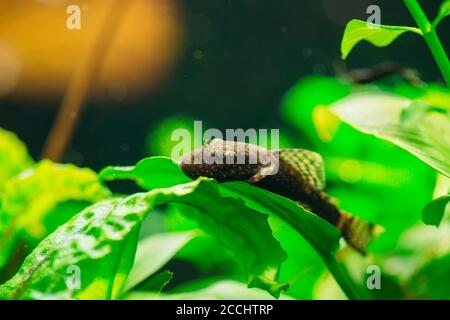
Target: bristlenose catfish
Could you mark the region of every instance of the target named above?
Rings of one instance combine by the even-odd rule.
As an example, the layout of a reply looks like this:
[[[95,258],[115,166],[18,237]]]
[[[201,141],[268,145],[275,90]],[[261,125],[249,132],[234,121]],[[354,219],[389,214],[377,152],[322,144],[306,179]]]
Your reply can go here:
[[[325,184],[324,169],[322,157],[317,153],[303,149],[284,149],[268,150],[259,146],[242,142],[226,141],[219,139],[214,139],[204,144],[204,146],[184,155],[181,160],[180,165],[183,172],[188,176],[195,179],[201,176],[213,178],[220,182],[233,181],[245,181],[297,202],[305,208],[316,214],[338,228],[349,245],[364,255],[368,244],[372,237],[374,225],[346,213],[338,209],[333,198],[323,192]]]

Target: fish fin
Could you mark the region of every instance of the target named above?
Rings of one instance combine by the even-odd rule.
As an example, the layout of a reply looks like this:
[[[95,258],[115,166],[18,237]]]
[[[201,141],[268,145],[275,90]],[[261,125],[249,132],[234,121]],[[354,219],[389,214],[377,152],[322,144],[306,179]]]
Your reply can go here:
[[[337,207],[340,205],[340,200],[334,197],[329,197],[329,199],[330,203]]]
[[[273,150],[272,153],[278,153],[279,158],[287,163],[306,181],[316,190],[323,190],[325,186],[325,177],[323,160],[321,156],[317,153],[308,150],[302,149],[280,149],[276,150]]]
[[[367,249],[368,245],[375,235],[379,233],[376,231],[382,228],[380,227],[344,212],[341,212],[341,217],[337,225],[337,226],[341,231],[344,238],[349,245],[364,255],[367,253]]]
[[[269,175],[270,175],[273,173],[274,167],[273,165],[270,165],[262,167],[254,176],[253,176],[249,179],[248,180],[249,183],[255,183],[263,179]]]

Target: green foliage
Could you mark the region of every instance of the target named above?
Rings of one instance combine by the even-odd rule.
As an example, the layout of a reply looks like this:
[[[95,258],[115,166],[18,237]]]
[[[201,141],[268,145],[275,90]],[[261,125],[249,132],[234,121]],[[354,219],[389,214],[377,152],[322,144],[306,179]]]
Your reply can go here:
[[[274,297],[311,299],[316,298],[385,299],[449,299],[448,290],[450,240],[447,233],[450,223],[444,216],[449,211],[450,143],[450,89],[438,84],[412,84],[396,81],[366,85],[356,85],[339,79],[321,76],[305,78],[290,89],[282,101],[282,115],[292,129],[282,133],[281,145],[313,149],[323,156],[327,173],[327,192],[340,201],[339,208],[384,227],[385,232],[371,244],[369,257],[362,257],[350,249],[339,245],[340,231],[291,200],[243,182],[220,183],[203,177],[193,181],[183,174],[175,158],[157,157],[143,159],[134,166],[105,168],[100,174],[68,164],[56,164],[45,160],[35,164],[27,153],[26,148],[14,134],[0,130],[0,281],[0,299],[270,299]],[[345,59],[359,42],[366,41],[380,47],[389,45],[405,32],[413,32],[423,36],[448,82],[450,78],[449,62],[434,29],[450,12],[450,1],[444,1],[432,25],[415,0],[404,0],[419,27],[376,26],[359,20],[351,20],[345,29],[341,50]],[[148,140],[149,153],[170,156],[176,141],[172,141],[172,133],[176,128],[192,134],[192,118],[172,117],[156,126]],[[147,192],[116,196],[99,181],[133,180]],[[382,290],[368,291],[366,285],[368,264],[381,266]],[[189,275],[180,281],[177,263],[188,264]],[[192,148],[199,141],[190,141]]]
[[[450,0],[443,0],[442,4],[441,5],[437,16],[433,22],[433,26],[435,27],[445,18],[450,15]]]
[[[342,58],[346,59],[354,47],[360,42],[364,40],[369,42],[378,47],[384,47],[389,45],[401,35],[407,32],[413,32],[421,35],[422,33],[420,29],[403,26],[376,25],[365,21],[354,19],[347,24],[341,44],[341,50]]]
[[[144,290],[146,292],[152,292],[155,294],[160,294],[163,289],[167,286],[172,279],[174,275],[174,273],[168,270],[165,270],[151,277],[147,280],[140,286],[140,290]]]
[[[149,211],[151,204],[147,202],[144,195],[139,195],[128,198],[121,198],[102,201],[84,210],[58,229],[38,245],[36,249],[26,258],[18,273],[10,280],[0,287],[0,297],[11,299],[37,299],[54,297],[66,299],[80,298],[93,299],[115,298],[120,291],[125,279],[124,275],[129,271],[130,266],[121,264],[122,261],[133,261],[134,251],[130,249],[136,246],[137,240],[136,233],[145,213]],[[70,266],[74,266],[80,271],[80,288],[73,288],[67,285],[68,277],[68,271]]]
[[[237,256],[247,272],[249,285],[265,288],[277,296],[285,286],[276,282],[280,265],[286,257],[276,240],[272,238],[272,234],[267,221],[267,217],[245,206],[243,200],[230,198],[220,195],[218,183],[202,184],[202,194],[192,194],[196,198],[189,203],[177,201],[181,204],[189,204],[192,208],[183,211],[188,217],[196,221],[204,231],[216,237]],[[160,173],[150,169],[151,164],[158,163],[160,159],[155,159],[149,158],[146,165],[148,169],[147,174],[154,173],[146,176],[150,179]],[[175,166],[169,158],[165,160]]]
[[[439,226],[443,217],[445,213],[450,211],[450,205],[449,207],[450,199],[450,195],[445,195],[434,200],[427,205],[423,210],[423,219],[424,223],[430,225]]]
[[[260,212],[277,216],[285,221],[305,238],[323,258],[325,263],[335,265],[336,263],[334,256],[338,248],[338,242],[340,238],[340,232],[317,216],[306,211],[293,201],[269,192],[244,183],[234,182],[219,184],[218,187],[221,194],[229,198],[228,203],[232,198],[235,199],[243,200],[248,208]],[[127,168],[124,176],[124,169],[118,168],[107,168],[101,172],[100,176],[105,179],[109,180],[114,179],[131,179],[136,181],[142,186],[146,186],[151,188],[158,187],[156,182],[164,180],[164,184],[171,183],[176,184],[181,178],[177,177],[176,171],[179,176],[184,176],[176,163],[169,159],[157,158],[149,158],[143,160],[138,163],[139,169],[135,169]],[[352,289],[342,270],[338,268],[333,269],[333,273],[336,278],[344,287],[347,294],[351,295],[355,294]],[[163,180],[157,177],[162,173],[171,172]],[[183,212],[194,217],[195,221],[196,214],[189,210]],[[249,284],[260,287],[265,285],[259,284],[259,280],[252,284],[252,279]],[[164,161],[167,163],[164,166],[165,170],[161,171],[158,170]],[[210,203],[212,206],[222,205]],[[213,227],[208,232],[212,233]],[[139,172],[145,172],[141,176]],[[247,226],[244,230],[250,230]],[[228,219],[232,219],[230,215]]]
[[[446,255],[431,262],[425,266],[413,276],[407,287],[409,292],[410,298],[415,299],[441,299],[450,300],[450,292],[448,289],[448,283],[447,281],[450,277],[450,255]]]
[[[128,291],[135,287],[151,276],[169,261],[184,245],[195,237],[197,232],[177,232],[154,235],[140,241],[137,249],[135,261],[126,282],[124,290]],[[151,285],[147,283],[146,286],[152,287],[159,282],[155,280],[160,280],[162,279],[152,279],[153,283]],[[166,277],[162,276],[163,280],[168,281]]]
[[[10,178],[18,174],[22,171],[28,167],[32,165],[33,161],[27,152],[26,146],[18,139],[16,135],[12,133],[2,129],[0,129],[0,193],[2,192],[3,186],[6,181]]]
[[[188,290],[186,289],[182,292],[159,295],[151,292],[134,292],[127,296],[127,299],[148,300],[158,299],[179,300],[270,300],[274,298],[268,294],[268,293],[260,289],[255,288],[249,289],[242,283],[227,280],[225,281],[219,281],[209,286],[195,290]],[[281,299],[290,299],[287,297],[282,295]]]
[[[88,203],[94,203],[109,196],[110,192],[100,184],[95,173],[89,169],[81,169],[72,165],[57,164],[44,160],[28,169],[19,175],[9,180],[5,183],[3,192],[1,196],[0,227],[0,268],[5,264],[12,250],[17,242],[23,242],[32,246],[53,231],[55,227],[67,221],[71,214],[76,213]],[[69,208],[68,200],[76,201],[81,205],[75,206],[75,212]],[[52,219],[45,219],[52,214]],[[73,202],[69,205],[74,206]]]
[[[102,170],[99,175],[100,179],[107,181],[111,181],[121,179],[128,179],[133,180],[144,189],[151,190],[155,188],[162,188],[184,183],[191,181],[188,177],[181,173],[181,171],[175,161],[165,157],[150,157],[142,160],[135,165],[137,166],[123,167],[108,167]],[[158,171],[158,175],[154,173]]]
[[[194,182],[169,188],[155,189],[147,193],[138,193],[125,198],[106,200],[86,209],[45,239],[26,259],[19,272],[10,280],[0,288],[0,297],[9,298],[43,298],[50,294],[65,298],[116,298],[122,290],[126,277],[130,271],[137,239],[133,234],[138,231],[139,225],[154,206],[172,202],[179,203],[193,207],[196,211],[191,213],[205,231],[217,237],[236,255],[243,264],[248,275],[249,285],[264,288],[277,297],[285,286],[277,283],[278,271],[281,263],[286,257],[284,252],[272,235],[265,216],[245,207],[242,201],[221,196],[215,181],[201,178]],[[82,280],[80,290],[69,290],[65,283],[67,268],[72,265],[76,265],[82,270],[89,270]]]
[[[327,191],[340,200],[340,206],[348,212],[383,226],[387,230],[373,244],[371,250],[375,252],[387,252],[395,247],[398,239],[404,230],[418,222],[421,218],[420,211],[431,198],[435,177],[434,171],[413,156],[389,143],[372,136],[364,134],[339,119],[328,107],[336,101],[357,94],[383,94],[395,92],[417,97],[438,101],[440,96],[435,89],[431,90],[427,87],[417,88],[401,84],[391,87],[381,85],[355,86],[341,80],[321,76],[306,78],[298,82],[284,97],[282,106],[283,116],[300,133],[296,139],[303,142],[296,147],[314,149],[324,157],[328,188]],[[357,110],[369,112],[364,105],[359,105]],[[398,199],[410,199],[405,202]]]
[[[365,40],[379,47],[383,47],[389,45],[397,38],[405,32],[413,32],[422,35],[443,75],[448,85],[450,85],[450,61],[446,53],[436,32],[436,27],[442,19],[448,15],[448,1],[443,2],[438,15],[433,23],[430,22],[417,0],[404,0],[404,3],[410,12],[417,24],[418,28],[403,26],[394,26],[378,25],[354,19],[347,24],[341,44],[341,48],[342,58],[345,59],[356,44],[363,40]]]
[[[438,111],[433,110],[427,105],[395,95],[380,93],[362,93],[348,96],[330,106],[332,112],[338,115],[340,119],[353,126],[360,131],[371,134],[400,146],[446,176],[450,177],[450,115],[446,110]]]

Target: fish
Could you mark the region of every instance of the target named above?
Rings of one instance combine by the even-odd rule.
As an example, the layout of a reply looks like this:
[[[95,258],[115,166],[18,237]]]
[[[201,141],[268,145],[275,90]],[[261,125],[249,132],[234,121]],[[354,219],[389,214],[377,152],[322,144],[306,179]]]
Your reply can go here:
[[[367,246],[373,237],[375,225],[352,215],[338,208],[337,201],[324,192],[325,182],[324,164],[321,155],[312,151],[304,149],[277,149],[271,150],[250,143],[234,141],[225,141],[221,139],[214,139],[205,142],[203,146],[185,154],[181,158],[179,165],[184,174],[193,179],[201,177],[213,178],[219,182],[238,181],[244,181],[297,202],[302,207],[315,214],[340,230],[343,237],[349,245],[363,255],[367,254]]]

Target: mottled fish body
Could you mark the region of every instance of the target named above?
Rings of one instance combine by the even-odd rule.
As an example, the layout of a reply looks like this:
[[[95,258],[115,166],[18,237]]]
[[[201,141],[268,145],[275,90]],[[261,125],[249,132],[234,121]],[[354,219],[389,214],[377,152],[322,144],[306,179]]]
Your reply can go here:
[[[325,185],[324,169],[322,157],[318,154],[304,149],[285,149],[269,150],[252,144],[215,139],[206,143],[203,147],[183,156],[181,160],[180,166],[184,173],[194,179],[201,176],[213,178],[220,182],[233,181],[246,181],[272,192],[286,197],[299,203],[306,208],[340,229],[344,238],[354,248],[364,254],[368,243],[371,238],[373,225],[339,210],[332,198],[323,192]]]

